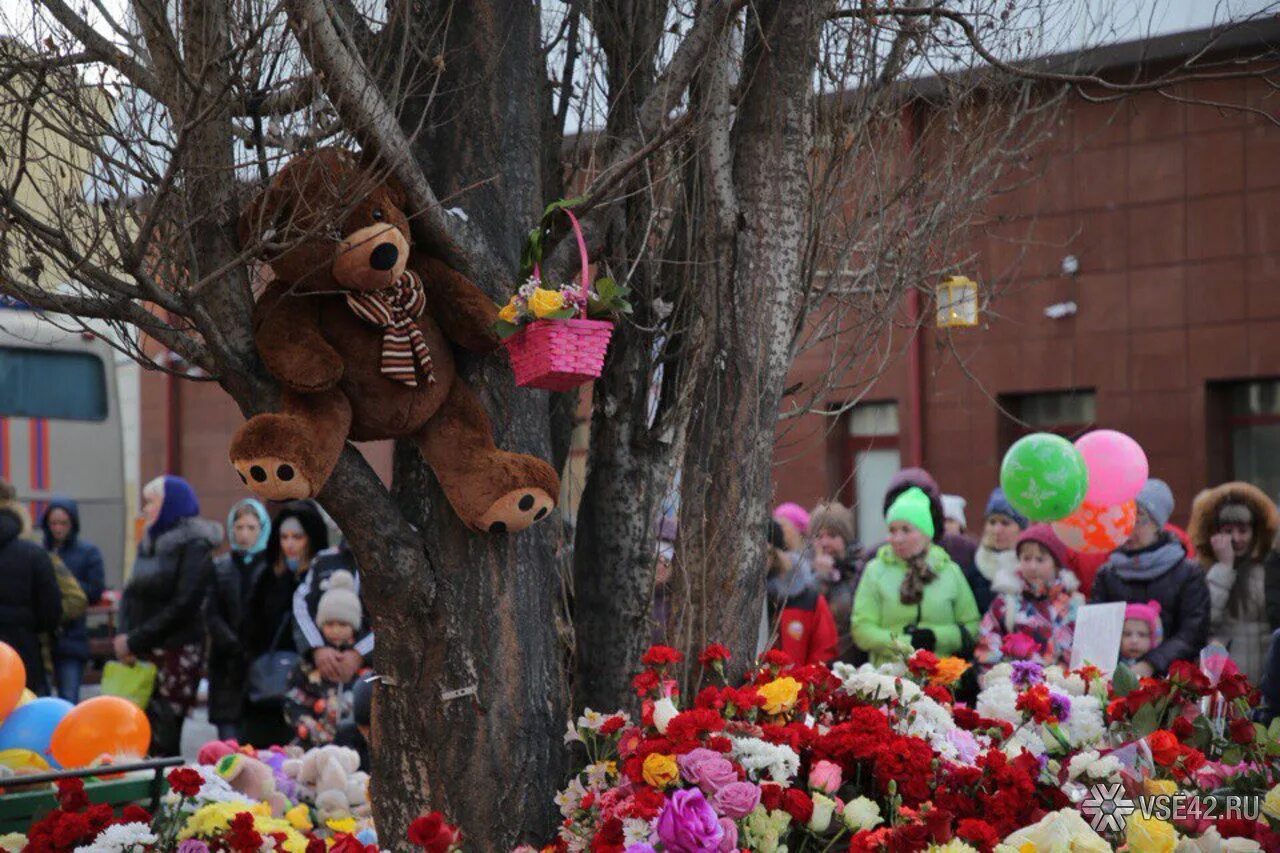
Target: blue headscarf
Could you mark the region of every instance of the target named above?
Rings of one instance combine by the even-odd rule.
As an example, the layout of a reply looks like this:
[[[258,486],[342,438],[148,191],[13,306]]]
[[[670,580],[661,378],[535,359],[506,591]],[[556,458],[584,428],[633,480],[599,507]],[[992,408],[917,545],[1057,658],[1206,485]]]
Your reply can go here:
[[[233,505],[227,516],[227,526],[228,538],[233,552],[244,554],[252,556],[263,552],[266,548],[271,535],[272,526],[270,518],[264,505],[259,501],[253,498],[245,498]],[[246,508],[252,510],[258,519],[260,526],[260,532],[255,543],[248,548],[239,547],[235,542],[233,530],[236,518]]]
[[[181,477],[166,474],[163,478],[163,503],[157,520],[148,528],[148,533],[152,539],[168,531],[184,519],[198,516],[200,512],[199,502],[192,487]]]

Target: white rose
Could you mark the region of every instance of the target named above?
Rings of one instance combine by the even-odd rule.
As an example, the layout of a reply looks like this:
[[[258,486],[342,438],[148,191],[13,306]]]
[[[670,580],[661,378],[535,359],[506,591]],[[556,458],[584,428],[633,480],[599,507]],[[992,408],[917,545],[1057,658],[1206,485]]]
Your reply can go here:
[[[825,833],[830,826],[835,807],[835,801],[827,796],[815,792],[812,797],[813,803],[813,811],[807,827],[815,833]]]
[[[660,734],[665,734],[668,726],[671,721],[679,712],[674,703],[670,698],[664,697],[656,702],[654,706],[653,718],[655,727]]]
[[[846,804],[842,812],[842,817],[847,827],[854,832],[873,829],[883,821],[879,805],[865,796],[860,796]]]

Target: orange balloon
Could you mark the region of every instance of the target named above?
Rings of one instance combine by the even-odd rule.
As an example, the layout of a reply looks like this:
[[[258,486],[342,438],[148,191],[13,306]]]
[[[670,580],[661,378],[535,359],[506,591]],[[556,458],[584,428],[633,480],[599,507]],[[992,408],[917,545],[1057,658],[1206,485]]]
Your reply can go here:
[[[18,704],[26,687],[26,677],[25,666],[19,654],[8,644],[0,642],[0,719],[6,718]]]
[[[1114,550],[1124,543],[1131,534],[1136,523],[1136,503],[1132,500],[1119,505],[1104,507],[1086,501],[1068,517],[1052,523],[1054,531],[1069,549],[1082,553],[1106,553]]]
[[[141,758],[146,756],[151,741],[151,728],[145,713],[133,703],[120,697],[102,695],[89,699],[75,706],[62,720],[54,731],[50,744],[50,752],[63,768],[78,768],[87,766],[104,754]]]

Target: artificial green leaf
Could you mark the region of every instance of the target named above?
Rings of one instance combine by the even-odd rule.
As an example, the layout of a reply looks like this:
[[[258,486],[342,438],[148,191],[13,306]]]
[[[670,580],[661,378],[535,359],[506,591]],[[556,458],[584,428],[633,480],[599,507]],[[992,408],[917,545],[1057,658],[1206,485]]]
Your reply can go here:
[[[543,221],[556,211],[566,208],[571,208],[577,206],[584,200],[583,195],[569,199],[561,199],[547,205],[544,211]]]
[[[1152,702],[1142,706],[1133,716],[1131,723],[1133,733],[1136,738],[1146,737],[1156,730],[1159,726],[1156,708]]]
[[[1132,671],[1125,665],[1121,662],[1117,667],[1113,676],[1112,688],[1116,696],[1121,697],[1127,696],[1131,692],[1138,687],[1138,680]]]
[[[618,286],[612,277],[605,276],[595,280],[594,289],[600,299],[607,302],[615,296],[618,292]]]
[[[1213,730],[1208,718],[1204,715],[1200,715],[1195,718],[1192,725],[1193,731],[1190,741],[1192,746],[1202,751],[1207,751],[1212,743],[1214,737]]]
[[[1280,742],[1280,716],[1278,716],[1272,720],[1267,731],[1267,736],[1270,741],[1276,742]]]
[[[1222,763],[1228,765],[1237,765],[1243,760],[1243,753],[1239,746],[1233,745],[1224,751],[1221,760]]]
[[[563,308],[546,315],[543,319],[562,320],[575,318],[578,312],[572,308]]]
[[[519,330],[519,326],[502,320],[497,320],[493,325],[494,332],[501,339],[509,338]]]

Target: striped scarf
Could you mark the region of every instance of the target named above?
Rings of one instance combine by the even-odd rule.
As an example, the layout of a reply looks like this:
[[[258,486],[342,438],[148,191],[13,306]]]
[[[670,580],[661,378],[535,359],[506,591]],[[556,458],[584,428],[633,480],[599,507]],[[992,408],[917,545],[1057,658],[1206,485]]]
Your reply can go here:
[[[378,291],[352,292],[347,294],[347,304],[358,317],[384,330],[380,372],[388,378],[411,387],[417,387],[416,369],[420,367],[428,383],[435,383],[431,355],[425,339],[415,321],[426,306],[425,291],[419,278],[414,272],[407,270],[395,285]]]

